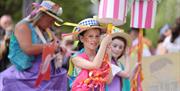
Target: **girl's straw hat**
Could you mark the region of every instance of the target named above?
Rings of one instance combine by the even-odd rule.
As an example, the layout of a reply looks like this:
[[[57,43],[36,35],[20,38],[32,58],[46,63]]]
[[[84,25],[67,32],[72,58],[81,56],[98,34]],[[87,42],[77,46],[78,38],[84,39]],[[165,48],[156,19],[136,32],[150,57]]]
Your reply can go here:
[[[132,40],[129,34],[128,34],[124,32],[118,28],[114,27],[112,31],[112,38],[119,37],[124,38],[126,40],[127,44],[127,46],[129,46],[130,48],[132,41]]]
[[[79,34],[87,30],[92,29],[98,29],[102,32],[106,31],[105,30],[105,28],[102,28],[97,20],[92,18],[88,18],[86,19],[85,19],[79,22],[78,25],[80,26],[75,27],[74,30],[74,38],[77,39],[78,39]]]

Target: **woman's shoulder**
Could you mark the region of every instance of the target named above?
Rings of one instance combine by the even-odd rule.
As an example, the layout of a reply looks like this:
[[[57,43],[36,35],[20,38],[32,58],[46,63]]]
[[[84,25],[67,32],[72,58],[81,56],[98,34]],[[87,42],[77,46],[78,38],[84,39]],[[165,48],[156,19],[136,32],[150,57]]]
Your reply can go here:
[[[21,21],[17,23],[15,27],[15,30],[20,30],[28,27],[28,24],[24,22],[21,22]]]
[[[19,30],[23,29],[28,28],[28,27],[31,23],[25,18],[21,20],[15,25],[15,30]]]

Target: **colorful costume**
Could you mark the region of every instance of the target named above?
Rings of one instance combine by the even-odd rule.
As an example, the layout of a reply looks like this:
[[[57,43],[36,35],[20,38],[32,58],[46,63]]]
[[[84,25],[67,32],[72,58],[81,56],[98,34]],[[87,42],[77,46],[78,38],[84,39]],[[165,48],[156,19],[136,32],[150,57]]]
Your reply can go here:
[[[108,91],[130,91],[130,80],[127,78],[123,78],[116,75],[115,76],[110,84],[108,84]],[[114,64],[119,66],[119,69],[124,70],[124,67],[120,62],[116,63],[118,62],[114,62],[116,61],[112,59],[112,64]]]
[[[41,85],[39,87],[35,88],[35,82],[37,78],[41,61],[41,54],[40,54],[36,56],[30,56],[24,53],[20,47],[18,42],[15,36],[13,35],[11,36],[10,47],[9,57],[11,61],[11,62],[13,65],[6,70],[0,74],[0,91],[66,91],[67,89],[66,82],[67,84],[66,70],[64,69],[55,69],[53,63],[51,65],[51,79],[48,81],[43,81]],[[30,23],[24,20],[20,23],[26,23],[31,31],[32,36],[32,43],[34,44],[38,44],[42,43],[35,31],[35,27]],[[24,31],[26,30],[21,30]]]
[[[111,83],[110,84],[105,86],[105,91],[130,91],[130,80],[127,78],[122,78],[118,76],[115,76]],[[70,64],[68,72],[69,78],[70,76],[69,81],[69,87],[71,88],[73,83],[76,78],[80,73],[81,71],[81,69],[77,67],[75,67],[72,63],[70,59]],[[83,58],[88,59],[88,56],[84,53],[84,49],[82,49],[82,50],[78,52],[79,53],[73,55],[73,57],[78,56]],[[86,75],[87,77],[89,73],[83,72],[82,74],[81,72],[81,76],[83,73],[83,77],[85,77],[81,79],[86,79]],[[124,66],[120,63],[121,66],[120,69],[124,70]],[[114,62],[113,63],[114,65]]]
[[[96,69],[94,72],[94,73],[91,71],[93,70],[89,70],[83,69],[82,70],[74,66],[70,60],[70,67],[68,73],[68,74],[70,77],[69,83],[70,87],[74,88],[71,90],[74,91],[87,91],[95,89],[95,91],[102,91],[100,90],[104,91],[103,89],[105,88],[105,84],[102,84],[102,83],[106,83],[104,82],[100,83],[105,79],[101,79],[101,77],[97,76],[92,76],[91,78],[90,74],[91,72],[95,75],[99,73],[100,73],[99,75],[101,75],[101,73],[102,72],[103,75],[105,71],[105,73],[109,71],[107,70],[103,70],[103,71],[99,72],[97,71],[101,69]],[[88,56],[84,53],[84,49],[83,48],[80,52],[74,55],[73,56],[73,57],[78,56],[83,58],[87,60],[89,60]],[[104,78],[106,78],[105,76]]]

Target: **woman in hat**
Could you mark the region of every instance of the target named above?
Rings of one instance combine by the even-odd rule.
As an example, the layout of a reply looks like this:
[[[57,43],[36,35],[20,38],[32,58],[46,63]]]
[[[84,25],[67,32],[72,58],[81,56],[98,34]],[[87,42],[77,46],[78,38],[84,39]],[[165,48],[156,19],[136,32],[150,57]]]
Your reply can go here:
[[[176,53],[180,52],[180,17],[178,17],[175,21],[175,22],[171,29],[171,33],[170,36],[166,37],[162,44],[162,48],[161,53],[162,55],[168,53]]]
[[[100,44],[100,36],[104,29],[100,27],[98,21],[92,18],[82,20],[79,24],[80,26],[75,28],[75,34],[76,34],[75,38],[78,39],[79,39],[78,48],[79,52],[74,54],[71,58],[70,63],[70,67],[68,73],[71,79],[69,80],[70,82],[70,87],[72,87],[71,91],[88,91],[93,88],[92,86],[92,88],[88,86],[82,86],[81,82],[88,78],[89,73],[90,75],[89,71],[91,70],[100,68],[101,65],[107,48],[111,41],[111,36],[108,35],[104,37]],[[98,91],[100,91],[101,90],[96,90]],[[85,70],[87,71],[82,71]],[[96,87],[94,88],[96,89]]]
[[[39,87],[35,87],[35,82],[38,77],[40,65],[41,64],[43,48],[47,45],[52,44],[52,41],[53,42],[55,50],[58,50],[58,45],[57,40],[50,30],[49,29],[56,20],[61,21],[62,20],[57,17],[62,13],[62,8],[58,5],[51,1],[45,0],[40,4],[36,4],[36,7],[34,11],[26,18],[22,20],[17,24],[14,32],[11,37],[10,44],[10,48],[8,57],[13,65],[0,74],[0,91],[66,91],[67,88],[66,83],[67,79],[66,78],[66,70],[62,69],[57,69],[55,68],[53,62],[55,61],[51,61],[50,66],[50,75],[51,79],[47,81],[43,81],[40,85]],[[56,55],[57,62],[62,60],[61,55]],[[49,60],[54,59],[52,57],[48,56]],[[54,57],[56,56],[52,55],[50,55]]]
[[[129,35],[123,32],[118,29],[114,29],[112,32],[112,36],[111,51],[112,56],[111,60],[112,66],[111,64],[112,69],[112,73],[115,69],[119,71],[115,72],[114,71],[114,76],[112,81],[109,85],[108,83],[108,88],[109,90],[107,91],[130,91],[130,86],[128,78],[129,76],[129,56],[128,54],[129,50],[128,50],[131,45],[131,39]],[[125,67],[123,66],[119,60],[120,58],[124,57],[125,59]]]

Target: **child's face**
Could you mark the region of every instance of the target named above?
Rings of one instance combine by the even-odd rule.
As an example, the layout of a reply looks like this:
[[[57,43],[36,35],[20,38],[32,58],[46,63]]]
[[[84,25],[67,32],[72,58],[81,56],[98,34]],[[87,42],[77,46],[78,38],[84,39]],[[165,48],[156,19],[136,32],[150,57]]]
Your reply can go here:
[[[113,39],[115,40],[112,40],[111,46],[112,52],[112,56],[116,59],[123,53],[125,44],[124,43],[124,42],[118,39]]]
[[[81,40],[83,43],[85,45],[83,46],[92,50],[96,50],[97,46],[98,47],[100,40],[100,31],[97,29],[91,29],[87,31],[86,31],[82,37],[81,35]]]

